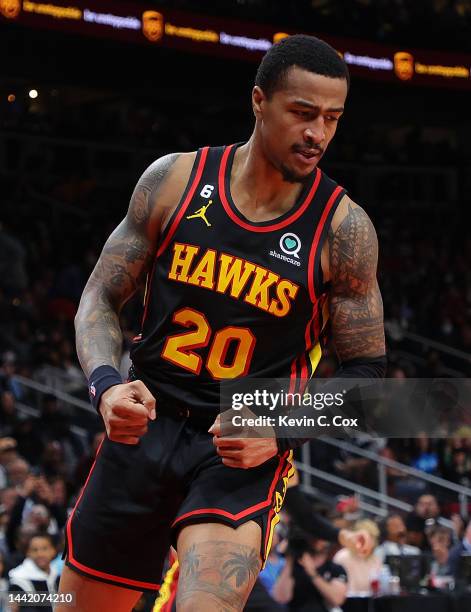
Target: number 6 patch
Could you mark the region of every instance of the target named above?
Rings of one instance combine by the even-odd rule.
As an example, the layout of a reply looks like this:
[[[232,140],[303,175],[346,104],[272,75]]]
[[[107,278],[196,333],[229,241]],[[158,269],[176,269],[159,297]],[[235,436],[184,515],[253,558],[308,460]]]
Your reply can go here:
[[[210,198],[213,192],[215,187],[214,186],[210,184],[206,184],[203,188],[200,193],[200,196],[207,199]]]

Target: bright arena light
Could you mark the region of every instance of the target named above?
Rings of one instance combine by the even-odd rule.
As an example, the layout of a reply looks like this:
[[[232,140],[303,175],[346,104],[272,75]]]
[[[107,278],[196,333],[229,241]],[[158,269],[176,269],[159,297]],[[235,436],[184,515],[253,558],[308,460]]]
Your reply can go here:
[[[29,91],[29,97],[33,99],[36,99],[38,96],[39,95],[37,90],[35,89],[33,89]]]

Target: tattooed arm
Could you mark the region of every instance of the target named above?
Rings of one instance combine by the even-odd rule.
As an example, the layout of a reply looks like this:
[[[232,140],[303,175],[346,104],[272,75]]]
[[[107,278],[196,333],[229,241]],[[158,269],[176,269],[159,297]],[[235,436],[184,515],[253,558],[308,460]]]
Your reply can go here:
[[[335,390],[336,378],[381,378],[385,375],[386,364],[382,301],[376,277],[378,250],[376,233],[370,220],[362,208],[345,196],[340,203],[334,215],[327,242],[323,248],[321,256],[323,276],[325,281],[331,281],[329,305],[334,344],[341,364],[334,377],[323,386],[325,390]],[[282,452],[299,446],[307,440],[302,427],[297,430],[293,428],[291,437],[278,438],[278,450]],[[310,416],[310,409],[300,408],[292,413],[293,417]],[[360,550],[364,545],[359,539],[357,545]]]
[[[119,313],[123,305],[143,284],[151,265],[156,244],[161,228],[169,214],[169,207],[165,202],[161,203],[161,194],[167,199],[163,193],[174,171],[179,155],[171,154],[157,160],[143,174],[135,187],[125,219],[120,223],[107,240],[99,259],[85,287],[75,320],[77,351],[84,373],[88,378],[94,369],[101,365],[110,365],[118,369],[121,358],[122,335],[119,323]],[[175,202],[180,198],[177,194]]]
[[[371,221],[363,209],[351,201],[348,197],[344,197],[336,212],[330,229],[327,247],[328,255],[328,276],[331,280],[330,303],[330,316],[334,342],[339,359],[342,363],[357,358],[369,359],[385,356],[385,345],[382,301],[376,277],[378,250],[377,236]]]
[[[75,321],[77,354],[85,374],[89,379],[92,372],[101,366],[110,366],[118,370],[121,358],[122,336],[119,321],[119,313],[124,304],[144,283],[151,266],[157,241],[161,231],[181,197],[193,165],[195,153],[168,155],[157,160],[143,174],[135,187],[126,216],[107,240],[99,259],[84,289]],[[130,407],[130,403],[152,403],[152,396],[139,380],[136,385],[114,385],[102,393],[99,407],[110,438],[122,441],[120,433],[116,434],[109,422],[118,406],[121,418],[127,418],[123,407]],[[120,388],[126,386],[126,391]],[[149,412],[143,408],[142,412]]]

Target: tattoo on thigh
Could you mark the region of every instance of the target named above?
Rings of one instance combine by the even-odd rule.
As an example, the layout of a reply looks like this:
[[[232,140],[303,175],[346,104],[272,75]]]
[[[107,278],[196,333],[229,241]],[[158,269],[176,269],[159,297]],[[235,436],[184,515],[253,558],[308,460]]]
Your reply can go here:
[[[196,552],[196,545],[192,545],[188,550],[185,555],[181,563],[181,573],[186,577],[192,578],[196,576],[199,564],[199,558]]]
[[[180,561],[180,577],[177,598],[178,605],[182,605],[188,600],[202,597],[221,607],[217,609],[233,612],[241,610],[259,573],[261,563],[258,551],[252,547],[228,541],[207,541],[191,545],[182,555]]]

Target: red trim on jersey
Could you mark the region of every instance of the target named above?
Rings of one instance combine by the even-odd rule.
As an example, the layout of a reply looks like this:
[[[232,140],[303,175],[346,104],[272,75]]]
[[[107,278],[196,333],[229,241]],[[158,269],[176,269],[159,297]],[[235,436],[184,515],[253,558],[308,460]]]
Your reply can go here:
[[[313,314],[306,326],[305,333],[305,352],[302,353],[299,358],[301,367],[301,372],[299,388],[299,393],[303,394],[305,390],[309,380],[313,372],[309,375],[307,360],[306,356],[312,348],[311,337],[311,333],[312,325],[315,319],[317,312],[317,308],[318,302],[316,302],[313,307]]]
[[[99,578],[116,582],[125,585],[146,589],[158,590],[161,584],[144,582],[128,579],[103,572],[97,571],[84,565],[69,557],[68,562],[74,567],[86,574]]]
[[[168,245],[176,230],[180,221],[186,210],[194,194],[202,175],[208,152],[209,147],[204,147],[202,150],[196,173],[190,188],[188,191],[187,195],[169,229],[166,237],[157,252],[157,258],[161,255]]]
[[[284,462],[289,453],[289,450],[280,457],[278,466],[269,489],[267,499],[252,506],[236,514],[231,513],[228,511],[218,508],[205,508],[193,510],[182,515],[176,518],[172,524],[172,528],[180,522],[188,517],[209,514],[223,516],[232,520],[236,521],[249,515],[270,505],[274,490],[280,477],[280,473],[283,467]]]
[[[290,385],[289,388],[288,393],[294,393],[295,386],[296,380],[296,372],[297,368],[296,365],[297,357],[295,357],[291,365]]]
[[[141,326],[142,331],[147,315],[148,307],[150,302],[151,286],[156,266],[157,260],[167,247],[177,228],[180,222],[182,217],[189,205],[202,175],[208,152],[209,147],[203,147],[200,159],[198,163],[197,171],[186,196],[176,216],[171,225],[163,242],[157,252],[150,275],[148,279],[149,284],[147,289]]]
[[[156,583],[148,583],[125,578],[93,569],[77,561],[73,555],[73,547],[71,523],[76,510],[81,500],[89,481],[94,469],[104,441],[104,438],[98,448],[94,461],[80,495],[77,500],[73,510],[67,522],[66,528],[68,544],[68,550],[67,559],[70,564],[80,570],[89,575],[131,586],[154,589],[158,589],[160,585]]]
[[[268,540],[270,535],[271,529],[271,523],[274,517],[275,511],[274,507],[272,506],[269,513],[267,521],[267,530],[265,535],[265,539],[263,547],[264,554],[264,558],[263,560],[267,558],[269,553],[268,549],[267,551],[268,545]]]
[[[305,342],[306,350],[303,355],[304,359],[304,362],[306,362],[306,354],[311,350],[314,343],[317,339],[316,333],[314,333],[314,341],[313,343],[311,333],[314,324],[315,326],[318,319],[319,313],[319,301],[316,301],[313,307],[313,314],[311,318],[308,322],[306,326],[305,335]],[[310,378],[307,375],[305,378]],[[304,378],[303,376],[300,378]]]
[[[317,227],[314,237],[309,256],[308,271],[308,279],[309,293],[312,303],[316,302],[317,298],[315,291],[314,280],[314,265],[316,252],[318,247],[321,235],[327,218],[338,195],[343,190],[341,186],[337,186],[332,193],[324,209]]]
[[[219,194],[225,210],[229,217],[238,225],[247,230],[257,232],[267,232],[282,229],[296,220],[302,215],[313,199],[319,185],[322,173],[319,168],[316,168],[316,175],[312,186],[304,201],[295,212],[283,221],[269,225],[263,226],[256,226],[241,219],[233,210],[229,203],[225,189],[225,180],[228,156],[235,145],[231,145],[226,148],[223,154],[220,165],[218,182],[219,186]]]
[[[300,355],[300,357],[301,372],[300,379],[300,393],[301,391],[302,393],[301,388],[303,385],[302,381],[308,379],[308,370],[305,352]]]
[[[157,261],[157,255],[154,260],[153,266],[149,277],[148,278],[148,285],[145,297],[145,301],[143,315],[141,323],[141,333],[139,334],[142,338],[142,332],[148,309],[148,306],[150,302],[150,289],[155,270],[156,265]]]

